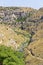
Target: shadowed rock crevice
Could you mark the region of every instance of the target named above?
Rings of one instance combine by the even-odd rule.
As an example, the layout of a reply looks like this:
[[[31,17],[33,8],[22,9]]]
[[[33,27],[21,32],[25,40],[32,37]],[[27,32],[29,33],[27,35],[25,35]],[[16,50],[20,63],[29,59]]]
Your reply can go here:
[[[32,51],[32,49],[29,50],[32,56],[36,56],[35,55]]]

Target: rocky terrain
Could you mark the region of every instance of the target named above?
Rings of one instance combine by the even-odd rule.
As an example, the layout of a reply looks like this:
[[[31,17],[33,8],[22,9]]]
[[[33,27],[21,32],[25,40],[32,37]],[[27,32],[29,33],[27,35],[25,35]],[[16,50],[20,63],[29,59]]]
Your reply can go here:
[[[17,7],[0,7],[0,45],[4,45],[9,47],[10,45],[14,50],[15,48],[18,52],[19,49],[20,53],[22,51],[23,52],[24,50],[25,56],[24,55],[25,60],[25,64],[28,65],[43,65],[43,8],[41,8],[38,10],[31,8]]]

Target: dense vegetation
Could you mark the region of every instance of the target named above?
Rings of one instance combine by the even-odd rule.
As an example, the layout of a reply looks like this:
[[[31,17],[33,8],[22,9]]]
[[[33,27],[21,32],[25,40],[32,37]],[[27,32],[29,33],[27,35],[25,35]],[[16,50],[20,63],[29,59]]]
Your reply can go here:
[[[25,55],[21,52],[15,51],[13,50],[9,47],[4,46],[0,46],[0,65],[25,65],[23,56]]]

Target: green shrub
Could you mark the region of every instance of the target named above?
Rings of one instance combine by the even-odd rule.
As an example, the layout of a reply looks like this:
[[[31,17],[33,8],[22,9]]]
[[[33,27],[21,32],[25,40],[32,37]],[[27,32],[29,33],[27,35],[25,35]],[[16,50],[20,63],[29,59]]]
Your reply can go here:
[[[16,22],[17,20],[17,22],[21,22],[26,20],[26,17],[20,17],[22,18],[17,18]]]
[[[24,57],[22,56],[24,56],[23,52],[20,52],[12,50],[10,47],[2,46],[0,46],[0,63],[2,63],[2,65],[25,65],[24,61]]]

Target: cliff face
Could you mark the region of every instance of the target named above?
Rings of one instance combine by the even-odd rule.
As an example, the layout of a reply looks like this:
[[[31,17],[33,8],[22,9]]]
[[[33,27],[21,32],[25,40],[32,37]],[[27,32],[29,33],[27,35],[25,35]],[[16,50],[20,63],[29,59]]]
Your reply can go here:
[[[39,26],[39,24],[43,23],[43,8],[41,8],[38,10],[31,8],[25,8],[21,7],[23,8],[17,7],[19,8],[15,7],[8,7],[10,8],[6,7],[7,8],[3,7],[0,7],[0,23],[2,23],[10,25],[15,27],[20,28],[24,30],[28,30],[30,33],[34,32],[34,33],[38,30]]]
[[[6,21],[6,20],[10,22],[11,20],[12,22],[16,20],[15,19],[19,18],[19,20],[22,16],[22,18],[26,17],[26,19],[28,18],[31,19],[29,18],[36,19],[40,18],[43,14],[42,10],[41,12],[40,9],[38,10],[30,8],[23,8],[17,7],[19,8],[15,7],[11,7],[7,8],[9,7],[3,8],[5,7],[0,7],[0,20],[2,21]],[[23,21],[23,20],[22,19],[22,21]]]

